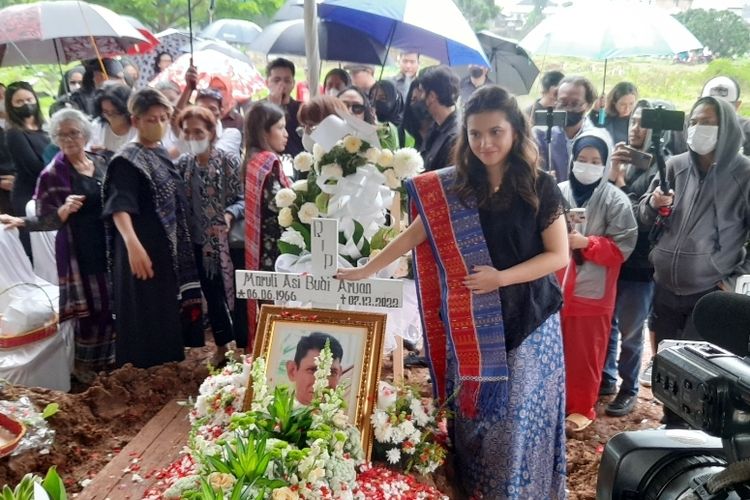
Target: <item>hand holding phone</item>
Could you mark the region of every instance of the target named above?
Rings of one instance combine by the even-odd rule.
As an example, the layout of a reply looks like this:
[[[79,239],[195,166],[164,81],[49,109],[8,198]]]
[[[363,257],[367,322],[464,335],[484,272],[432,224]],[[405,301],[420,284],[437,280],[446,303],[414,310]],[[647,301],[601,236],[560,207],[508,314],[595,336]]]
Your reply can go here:
[[[629,153],[630,159],[629,163],[633,165],[640,170],[644,170],[648,169],[652,161],[653,155],[644,152],[640,150],[627,145],[623,145],[623,149],[624,149]]]
[[[568,222],[572,225],[585,223],[586,219],[586,208],[570,208],[567,213]]]

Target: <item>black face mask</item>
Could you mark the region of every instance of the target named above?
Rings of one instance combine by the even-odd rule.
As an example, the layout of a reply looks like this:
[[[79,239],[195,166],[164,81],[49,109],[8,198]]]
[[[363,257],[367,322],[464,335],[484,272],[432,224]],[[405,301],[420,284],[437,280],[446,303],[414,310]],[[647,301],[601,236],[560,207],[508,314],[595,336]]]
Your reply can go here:
[[[580,123],[583,119],[584,115],[584,111],[577,111],[575,112],[567,111],[566,118],[566,122],[565,126],[570,127],[574,126]]]
[[[422,121],[431,118],[424,99],[417,100],[419,101],[412,102],[411,106],[412,112],[414,116],[418,121]]]
[[[37,111],[37,104],[27,103],[20,106],[13,106],[14,111],[19,117],[24,119],[35,115]]]
[[[383,122],[390,121],[391,116],[391,108],[390,104],[386,101],[375,101],[374,105],[378,121]]]
[[[471,77],[476,78],[480,78],[484,75],[484,70],[480,67],[475,67],[477,68],[472,68],[470,69],[470,73]]]

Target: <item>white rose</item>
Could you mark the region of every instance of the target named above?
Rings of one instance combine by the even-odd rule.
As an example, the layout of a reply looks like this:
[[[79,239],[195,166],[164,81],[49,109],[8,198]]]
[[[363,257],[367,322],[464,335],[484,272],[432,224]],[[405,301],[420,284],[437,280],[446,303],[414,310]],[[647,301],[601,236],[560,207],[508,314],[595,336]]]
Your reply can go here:
[[[400,187],[402,182],[396,174],[393,168],[389,168],[382,173],[385,177],[385,182],[386,186],[392,189],[396,189]]]
[[[208,481],[211,486],[216,490],[222,490],[226,491],[231,489],[236,481],[234,477],[230,474],[226,473],[212,472],[208,477]]]
[[[341,166],[336,163],[326,165],[321,168],[321,176],[328,177],[335,179],[340,179],[343,175],[343,170]]]
[[[387,149],[383,149],[380,153],[379,157],[376,163],[383,167],[388,167],[392,166],[394,158],[393,152]]]
[[[311,168],[314,163],[314,156],[307,152],[300,152],[294,159],[294,168],[301,172],[309,172]]]
[[[292,189],[297,192],[307,192],[308,188],[308,183],[306,179],[300,179],[302,180],[295,181],[292,186]]]
[[[423,167],[423,160],[420,154],[413,148],[401,148],[394,154],[393,163],[393,167],[396,174],[400,179],[403,179],[411,177],[417,174]]]
[[[318,217],[320,213],[318,208],[315,204],[310,202],[305,202],[300,208],[298,214],[300,221],[306,224],[311,224],[313,218]]]
[[[272,500],[295,500],[299,498],[299,495],[292,490],[288,487],[278,488],[273,490],[272,495]]]
[[[379,384],[378,391],[377,408],[380,409],[385,410],[394,405],[397,399],[397,391],[395,387],[388,383],[384,381],[380,381]]]
[[[340,411],[333,416],[332,421],[334,425],[338,428],[342,429],[346,427],[348,423],[348,417],[344,412]]]
[[[315,143],[313,147],[313,155],[315,162],[319,162],[326,153],[326,151],[320,144],[316,143]]]
[[[347,152],[353,154],[358,152],[362,145],[362,140],[354,136],[348,135],[350,136],[345,137],[343,141],[343,145]]]
[[[306,246],[305,241],[303,236],[300,232],[296,230],[291,228],[287,228],[280,237],[280,240],[284,242],[293,245],[305,250]]]
[[[381,153],[379,149],[370,147],[365,153],[365,157],[369,163],[377,163],[379,158],[380,158]]]
[[[287,207],[280,210],[278,217],[278,221],[280,226],[285,228],[291,226],[294,221],[294,216],[292,210]]]
[[[297,196],[294,190],[289,188],[283,188],[277,192],[275,196],[275,202],[277,207],[282,209],[291,206],[294,202]]]

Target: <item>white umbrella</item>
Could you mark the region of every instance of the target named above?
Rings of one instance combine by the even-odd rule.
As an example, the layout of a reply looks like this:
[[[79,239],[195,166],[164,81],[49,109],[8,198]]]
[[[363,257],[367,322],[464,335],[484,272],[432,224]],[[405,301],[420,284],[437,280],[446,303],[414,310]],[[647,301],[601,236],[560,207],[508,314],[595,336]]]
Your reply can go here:
[[[14,5],[0,10],[0,66],[63,63],[102,56],[107,56],[125,53],[130,47],[148,40],[123,17],[104,7],[75,0],[63,0]]]

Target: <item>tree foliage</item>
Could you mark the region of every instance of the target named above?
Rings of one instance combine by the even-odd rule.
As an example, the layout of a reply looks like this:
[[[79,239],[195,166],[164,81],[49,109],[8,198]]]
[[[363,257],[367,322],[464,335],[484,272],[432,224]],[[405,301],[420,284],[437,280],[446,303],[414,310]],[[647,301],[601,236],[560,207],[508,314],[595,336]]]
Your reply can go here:
[[[488,28],[490,23],[495,20],[500,13],[500,8],[496,5],[494,0],[455,0],[456,4],[468,21],[474,31],[479,31],[483,29]]]
[[[139,20],[156,32],[172,27],[188,27],[188,0],[94,0],[89,2],[99,4],[120,14],[132,16]],[[216,0],[213,19],[231,18],[248,20],[260,23],[266,22],[283,5],[283,0]],[[208,24],[210,0],[190,0],[193,16],[193,26],[196,31]],[[31,3],[37,0],[0,0],[0,8],[21,3]]]
[[[728,10],[720,11],[713,9],[706,10],[702,9],[690,9],[673,16],[679,21],[701,41],[704,45],[709,47],[715,54],[724,57],[732,57],[746,55],[750,50],[750,27],[740,16]]]

